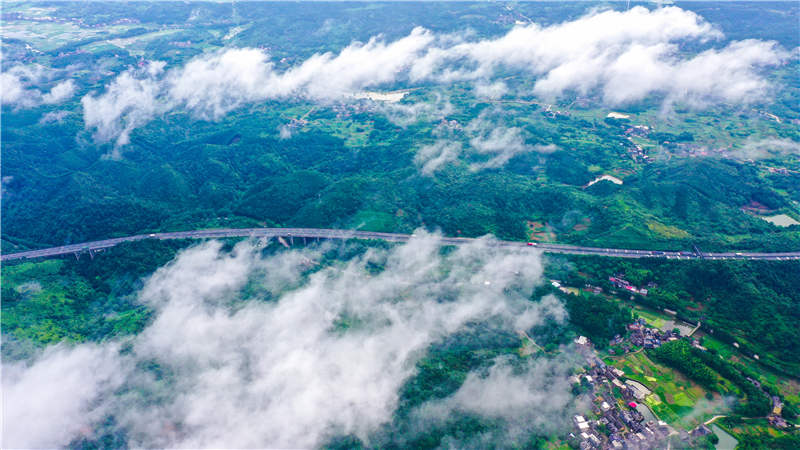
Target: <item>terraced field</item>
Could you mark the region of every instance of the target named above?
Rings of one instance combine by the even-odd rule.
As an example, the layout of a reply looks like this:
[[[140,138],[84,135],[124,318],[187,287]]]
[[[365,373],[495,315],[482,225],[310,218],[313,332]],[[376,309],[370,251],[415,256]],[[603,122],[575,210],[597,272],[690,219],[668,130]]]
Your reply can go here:
[[[706,391],[698,385],[687,379],[678,372],[650,360],[643,351],[620,358],[606,358],[606,363],[618,368],[624,372],[626,377],[642,384],[653,392],[644,400],[647,404],[659,418],[673,425],[682,427],[694,425],[711,414],[715,409],[722,404],[718,397],[713,400],[706,399]]]

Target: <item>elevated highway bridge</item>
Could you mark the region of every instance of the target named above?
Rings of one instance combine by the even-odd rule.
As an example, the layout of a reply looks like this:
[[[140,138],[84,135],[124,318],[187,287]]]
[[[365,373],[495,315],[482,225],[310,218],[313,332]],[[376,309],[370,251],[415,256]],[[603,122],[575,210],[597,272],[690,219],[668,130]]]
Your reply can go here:
[[[0,255],[1,261],[41,258],[72,254],[78,255],[85,253],[93,254],[126,242],[131,242],[149,239],[167,240],[176,239],[206,239],[239,237],[250,238],[282,238],[292,241],[296,239],[323,239],[346,240],[350,239],[379,240],[390,242],[405,242],[412,238],[412,234],[374,232],[357,230],[305,228],[226,228],[188,231],[143,234],[20,252]],[[800,260],[800,251],[770,253],[758,252],[725,252],[719,253],[701,252],[695,247],[693,251],[667,251],[590,247],[560,244],[494,240],[491,245],[503,247],[521,247],[535,249],[545,253],[604,256],[608,257],[639,258],[732,260]],[[460,245],[472,242],[477,238],[451,237],[441,237],[441,243],[448,245]]]

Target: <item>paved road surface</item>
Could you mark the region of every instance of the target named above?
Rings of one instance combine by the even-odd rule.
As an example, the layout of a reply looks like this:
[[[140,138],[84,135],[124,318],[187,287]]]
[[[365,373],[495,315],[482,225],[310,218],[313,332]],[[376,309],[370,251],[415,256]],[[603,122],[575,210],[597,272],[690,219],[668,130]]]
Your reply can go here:
[[[291,240],[296,239],[369,239],[393,242],[404,242],[410,239],[413,235],[406,234],[334,229],[282,228],[245,228],[243,229],[218,229],[146,234],[69,245],[2,255],[0,261],[49,257],[60,255],[99,251],[122,243],[150,239],[193,239],[239,237],[271,238],[280,237]],[[546,253],[590,255],[631,258],[700,259],[787,260],[800,260],[800,251],[777,253],[756,253],[738,252],[716,253],[702,253],[702,256],[692,252],[668,252],[645,250],[600,248],[557,244],[538,243],[531,245],[524,242],[508,241],[494,241],[493,245],[504,247],[523,247],[541,250]],[[472,242],[475,238],[442,237],[442,243],[456,245]]]

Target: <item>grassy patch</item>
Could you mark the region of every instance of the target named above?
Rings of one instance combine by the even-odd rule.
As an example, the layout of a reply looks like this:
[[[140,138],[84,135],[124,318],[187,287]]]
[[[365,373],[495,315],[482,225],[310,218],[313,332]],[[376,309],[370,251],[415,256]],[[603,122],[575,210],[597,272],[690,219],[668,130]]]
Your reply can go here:
[[[665,319],[657,315],[647,311],[637,309],[634,311],[650,325],[650,326],[661,329],[665,325],[666,321]]]
[[[390,232],[396,229],[397,218],[391,214],[383,212],[362,210],[355,214],[350,221],[351,228],[374,231],[385,232]]]
[[[684,230],[678,228],[673,226],[665,225],[658,222],[652,221],[647,224],[648,229],[660,237],[670,239],[683,239],[687,238],[691,235]]]
[[[324,132],[340,138],[344,140],[344,144],[348,147],[362,147],[367,145],[373,126],[371,122],[357,122],[352,120],[340,119],[315,119],[312,123],[315,128]]]

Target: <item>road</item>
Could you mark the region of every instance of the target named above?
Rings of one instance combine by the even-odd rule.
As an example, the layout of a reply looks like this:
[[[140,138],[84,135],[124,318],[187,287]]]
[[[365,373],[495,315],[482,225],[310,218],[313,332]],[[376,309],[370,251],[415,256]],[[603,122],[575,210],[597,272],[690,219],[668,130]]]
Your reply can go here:
[[[721,418],[728,417],[725,415],[716,415],[704,422],[705,425],[709,425]]]
[[[267,238],[282,237],[291,241],[295,239],[356,239],[379,240],[391,242],[406,242],[414,235],[395,233],[388,233],[354,230],[302,228],[228,228],[177,232],[145,234],[102,240],[2,255],[0,260],[7,261],[22,259],[43,258],[60,255],[99,251],[116,246],[121,243],[152,239],[166,240],[173,239],[202,239],[240,237]],[[525,242],[509,241],[493,241],[492,245],[503,247],[522,247],[540,250],[545,253],[585,255],[632,258],[699,259],[782,260],[800,260],[800,251],[776,253],[756,253],[738,252],[716,253],[702,253],[702,256],[692,252],[668,252],[645,250],[586,247],[561,244],[535,243],[531,245]],[[448,245],[458,245],[474,242],[476,238],[442,237],[441,242]]]

